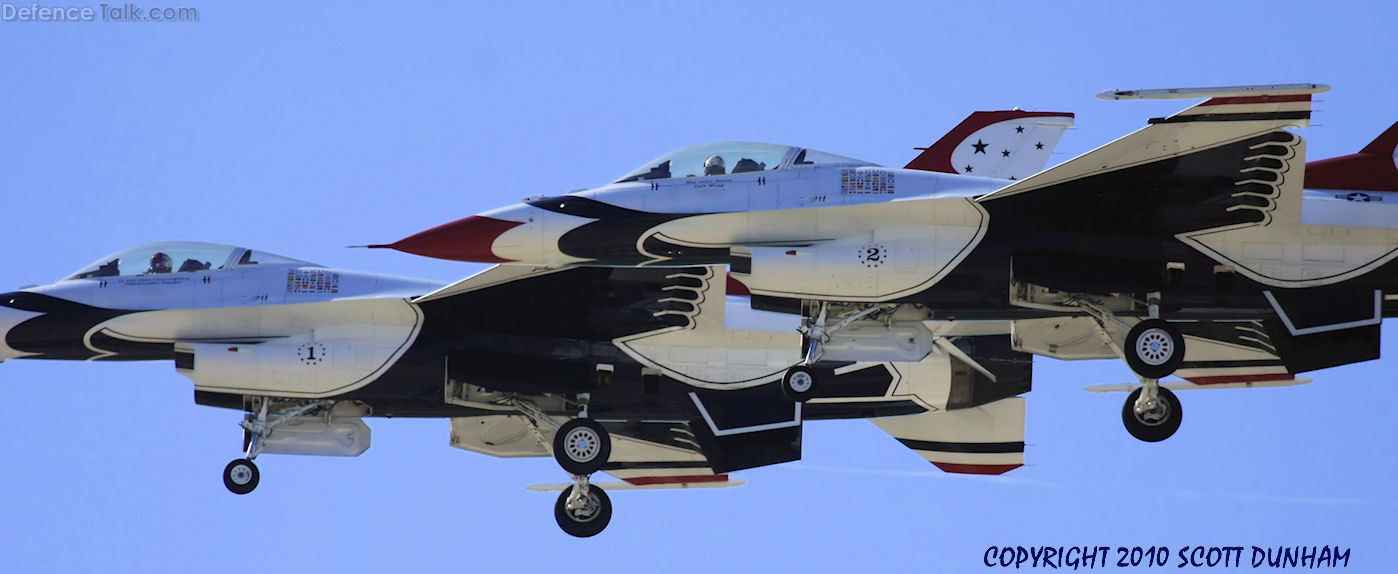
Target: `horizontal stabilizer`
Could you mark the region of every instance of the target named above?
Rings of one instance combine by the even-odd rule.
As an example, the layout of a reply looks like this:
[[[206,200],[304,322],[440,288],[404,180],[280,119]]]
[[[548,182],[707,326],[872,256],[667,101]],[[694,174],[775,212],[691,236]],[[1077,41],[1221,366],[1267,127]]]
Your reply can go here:
[[[872,422],[942,470],[955,473],[999,475],[1024,465],[1025,399],[1021,397],[1011,397],[973,408],[948,411],[937,411],[914,415],[873,419]]]

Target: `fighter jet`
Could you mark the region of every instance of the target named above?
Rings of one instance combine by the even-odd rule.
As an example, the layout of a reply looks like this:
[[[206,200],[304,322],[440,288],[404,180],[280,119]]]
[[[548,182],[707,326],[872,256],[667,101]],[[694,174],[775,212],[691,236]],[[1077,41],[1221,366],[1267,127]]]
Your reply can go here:
[[[833,346],[805,379],[782,376],[801,360],[801,335],[789,329],[732,328],[730,318],[760,327],[773,317],[741,307],[747,318],[728,317],[728,281],[723,267],[548,269],[500,265],[451,285],[338,269],[242,247],[196,242],[163,242],[114,252],[54,283],[0,294],[0,358],[101,361],[164,360],[193,382],[195,403],[241,412],[242,454],[223,469],[223,484],[234,494],[250,494],[260,483],[259,454],[357,456],[370,447],[370,417],[431,417],[448,419],[453,447],[503,457],[554,457],[573,481],[533,487],[561,492],[554,506],[555,520],[570,535],[585,537],[602,532],[612,517],[607,490],[735,486],[729,472],[799,459],[806,420],[868,418],[928,461],[951,473],[1000,474],[1024,464],[1024,393],[1031,389],[1031,356],[1011,349],[1007,326],[936,338],[930,354],[887,353],[882,360],[850,360]],[[599,470],[623,481],[605,486],[589,480]]]
[[[688,148],[655,159],[600,188],[526,201],[442,225],[383,247],[439,258],[552,267],[726,265],[751,294],[752,307],[800,316],[804,358],[786,377],[823,384],[810,370],[832,347],[856,360],[906,349],[909,356],[933,350],[935,335],[990,321],[1010,322],[1015,350],[1064,359],[1122,358],[1138,376],[1139,384],[1094,388],[1130,391],[1121,415],[1129,433],[1143,441],[1165,440],[1179,428],[1182,405],[1169,389],[1299,384],[1298,373],[1378,358],[1380,321],[1398,314],[1398,174],[1393,165],[1398,125],[1356,155],[1305,164],[1305,140],[1285,128],[1309,126],[1312,95],[1330,89],[1320,84],[1277,85],[1104,92],[1103,99],[1191,98],[1204,101],[1081,156],[1036,174],[1013,174],[1014,181],[987,179],[972,160],[1013,159],[1025,146],[989,136],[964,139],[939,165],[966,168],[958,174],[891,168],[799,147],[733,142]],[[1159,381],[1174,374],[1184,381]]]

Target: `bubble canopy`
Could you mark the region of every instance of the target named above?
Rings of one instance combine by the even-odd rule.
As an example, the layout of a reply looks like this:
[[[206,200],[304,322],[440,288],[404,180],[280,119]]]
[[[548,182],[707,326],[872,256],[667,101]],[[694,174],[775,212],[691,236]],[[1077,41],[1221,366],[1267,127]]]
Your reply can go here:
[[[319,267],[319,265],[263,251],[228,245],[199,242],[176,241],[152,243],[126,249],[104,257],[64,278],[69,280],[87,278],[197,272],[251,266],[306,266]]]
[[[708,143],[684,148],[661,156],[646,163],[618,179],[614,183],[662,179],[727,175],[764,171],[783,170],[826,165],[855,166],[875,166],[869,162],[810,149],[779,144],[731,141]]]

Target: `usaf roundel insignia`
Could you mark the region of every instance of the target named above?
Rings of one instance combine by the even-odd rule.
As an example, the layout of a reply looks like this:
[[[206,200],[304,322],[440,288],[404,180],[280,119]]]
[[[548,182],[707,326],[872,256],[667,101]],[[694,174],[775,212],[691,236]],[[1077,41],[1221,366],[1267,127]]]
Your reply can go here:
[[[859,261],[869,268],[877,268],[886,262],[887,258],[887,250],[882,244],[867,244],[859,249],[858,255]]]
[[[298,356],[303,365],[318,365],[324,361],[327,354],[327,349],[325,345],[320,343],[307,343],[298,347]]]

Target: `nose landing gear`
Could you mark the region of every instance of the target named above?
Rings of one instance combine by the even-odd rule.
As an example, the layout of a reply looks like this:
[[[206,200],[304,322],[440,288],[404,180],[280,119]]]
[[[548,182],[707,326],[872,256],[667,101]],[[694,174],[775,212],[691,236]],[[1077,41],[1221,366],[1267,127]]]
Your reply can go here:
[[[1146,385],[1132,392],[1127,398],[1122,409],[1122,420],[1127,430],[1133,437],[1146,442],[1158,442],[1170,438],[1179,428],[1182,421],[1182,407],[1177,397],[1168,389],[1159,386],[1157,381],[1148,381]]]
[[[576,484],[563,489],[555,504],[555,518],[561,529],[571,536],[582,538],[594,536],[606,528],[612,516],[612,503],[603,489],[589,484],[587,476],[575,476]]]
[[[240,495],[252,492],[259,483],[260,476],[257,466],[249,459],[241,458],[232,461],[225,467],[223,477],[224,485],[229,491]]]
[[[264,441],[276,426],[296,417],[330,405],[330,402],[311,402],[285,413],[269,417],[270,398],[259,398],[255,404],[260,403],[255,414],[248,413],[243,420],[245,457],[233,460],[224,468],[223,479],[225,487],[232,493],[242,495],[252,492],[260,483],[260,472],[253,460],[262,452]]]

